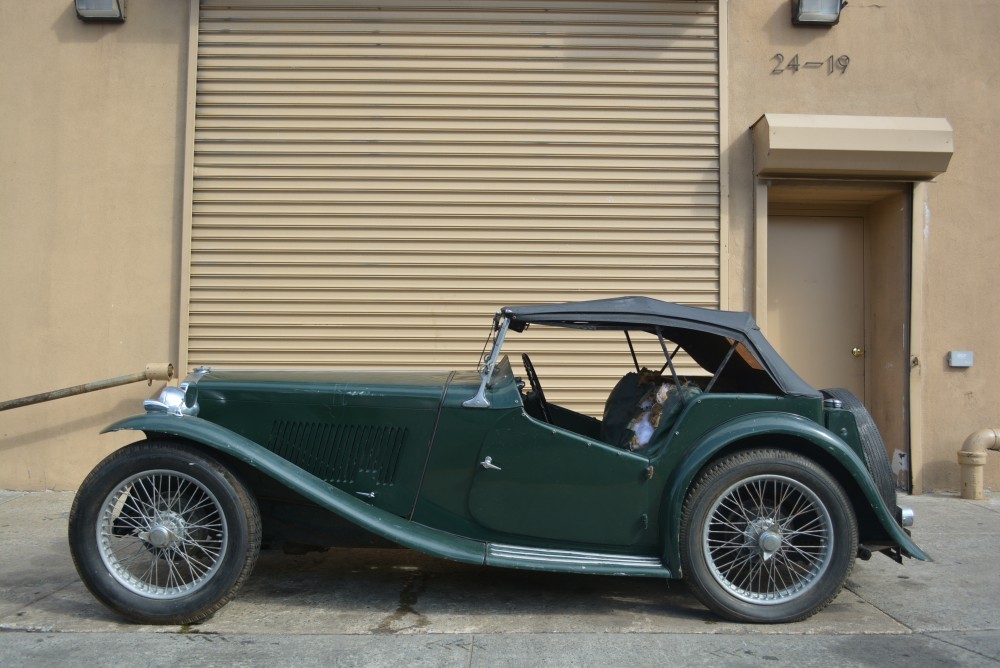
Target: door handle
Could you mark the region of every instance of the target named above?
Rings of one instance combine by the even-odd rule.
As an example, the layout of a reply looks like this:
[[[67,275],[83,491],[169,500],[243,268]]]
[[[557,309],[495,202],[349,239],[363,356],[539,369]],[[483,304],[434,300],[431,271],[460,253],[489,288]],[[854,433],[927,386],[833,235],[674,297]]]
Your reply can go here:
[[[854,357],[859,358],[863,357],[865,352],[864,350],[858,347],[854,347],[851,352]]]
[[[488,456],[479,464],[485,469],[502,470],[501,467],[497,466],[492,463],[492,457]]]

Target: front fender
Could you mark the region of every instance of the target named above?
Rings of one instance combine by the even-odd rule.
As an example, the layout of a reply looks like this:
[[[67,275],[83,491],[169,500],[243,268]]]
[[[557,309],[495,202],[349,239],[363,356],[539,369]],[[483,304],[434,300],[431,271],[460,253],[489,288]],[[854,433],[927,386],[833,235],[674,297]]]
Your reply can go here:
[[[180,437],[219,451],[243,462],[306,498],[377,535],[410,548],[457,561],[482,565],[485,561],[486,547],[484,543],[446,533],[405,519],[370,505],[335,487],[239,434],[197,417],[153,413],[124,419],[105,428],[102,433],[126,430],[144,431],[147,436],[160,435]]]
[[[904,555],[930,562],[930,557],[915,545],[894,519],[893,513],[885,504],[877,490],[864,463],[847,443],[811,420],[792,414],[775,412],[734,419],[709,432],[689,449],[666,483],[661,516],[666,518],[665,563],[672,572],[680,572],[680,549],[678,540],[685,497],[696,476],[714,458],[722,451],[735,443],[748,437],[775,436],[793,437],[811,444],[834,458],[862,491],[874,517],[879,521],[891,539],[897,543]]]

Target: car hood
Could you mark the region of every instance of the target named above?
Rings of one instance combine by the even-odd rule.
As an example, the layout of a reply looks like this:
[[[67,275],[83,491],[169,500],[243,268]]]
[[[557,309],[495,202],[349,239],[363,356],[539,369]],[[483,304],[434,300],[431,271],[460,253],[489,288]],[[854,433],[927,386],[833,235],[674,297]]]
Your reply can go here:
[[[456,374],[446,371],[311,371],[298,370],[280,371],[257,370],[211,370],[197,377],[196,384],[199,401],[241,400],[246,401],[314,401],[325,403],[327,398],[338,397],[337,403],[361,405],[393,399],[406,400],[410,405],[427,403],[437,406],[450,377],[469,375],[471,383],[473,374]]]

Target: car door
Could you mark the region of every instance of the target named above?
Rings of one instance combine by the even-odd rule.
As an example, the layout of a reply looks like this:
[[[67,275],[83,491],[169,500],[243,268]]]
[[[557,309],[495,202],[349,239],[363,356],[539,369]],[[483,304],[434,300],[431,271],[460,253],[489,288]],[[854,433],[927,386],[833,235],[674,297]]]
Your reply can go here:
[[[630,545],[636,543],[648,528],[647,485],[649,462],[647,458],[536,420],[521,412],[511,412],[483,442],[469,496],[469,511],[477,522],[492,530],[510,534],[568,542],[613,545]]]

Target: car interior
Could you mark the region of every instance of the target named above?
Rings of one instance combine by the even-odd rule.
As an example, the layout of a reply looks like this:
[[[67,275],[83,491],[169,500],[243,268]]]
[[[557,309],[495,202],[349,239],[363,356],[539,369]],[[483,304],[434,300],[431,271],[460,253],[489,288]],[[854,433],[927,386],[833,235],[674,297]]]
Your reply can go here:
[[[623,449],[635,451],[641,450],[671,428],[689,400],[702,392],[711,379],[703,376],[690,378],[679,376],[673,364],[673,359],[681,349],[676,345],[671,355],[664,346],[667,360],[659,370],[652,370],[640,365],[630,335],[626,330],[625,334],[635,368],[625,373],[611,389],[605,402],[602,418],[598,419],[548,401],[530,357],[526,352],[521,357],[527,383],[522,383],[521,393],[526,412],[533,418]]]

